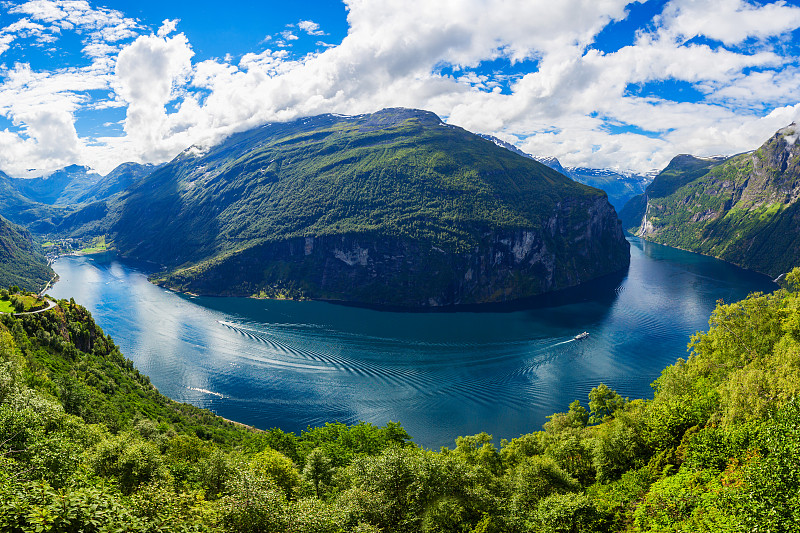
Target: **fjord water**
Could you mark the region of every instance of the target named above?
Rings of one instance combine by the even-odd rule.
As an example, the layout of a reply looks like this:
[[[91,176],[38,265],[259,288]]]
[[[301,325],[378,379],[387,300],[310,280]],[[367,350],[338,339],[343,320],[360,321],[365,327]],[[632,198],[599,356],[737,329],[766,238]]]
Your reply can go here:
[[[334,421],[353,423],[362,420],[381,425],[390,420],[401,422],[415,441],[427,447],[452,446],[454,437],[486,431],[499,440],[540,429],[549,414],[565,410],[571,400],[580,399],[585,406],[588,391],[602,381],[629,398],[652,397],[650,385],[664,367],[687,355],[686,347],[692,333],[705,329],[716,300],[735,301],[754,291],[770,291],[776,287],[768,278],[714,259],[631,238],[631,264],[627,272],[567,292],[509,307],[429,313],[383,311],[325,303],[183,296],[152,285],[141,270],[108,257],[62,257],[53,264],[60,279],[49,293],[58,298],[72,298],[89,309],[97,322],[160,391],[173,399],[207,408],[224,417],[261,428],[279,427],[290,432]],[[584,330],[591,336],[577,342],[573,337]]]

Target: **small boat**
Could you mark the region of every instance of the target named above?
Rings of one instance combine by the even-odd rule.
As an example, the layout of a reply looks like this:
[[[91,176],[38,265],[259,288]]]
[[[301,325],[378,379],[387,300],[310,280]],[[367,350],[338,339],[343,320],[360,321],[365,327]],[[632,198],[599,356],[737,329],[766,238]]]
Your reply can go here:
[[[589,333],[585,331],[579,334],[574,337],[574,340],[581,340],[587,338],[589,335]]]

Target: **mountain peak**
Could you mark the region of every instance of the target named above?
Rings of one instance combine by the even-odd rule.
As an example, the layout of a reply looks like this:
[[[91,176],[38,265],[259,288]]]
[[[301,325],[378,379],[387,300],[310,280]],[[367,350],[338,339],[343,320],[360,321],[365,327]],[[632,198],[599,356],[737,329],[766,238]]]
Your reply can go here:
[[[800,212],[800,164],[796,155],[799,150],[797,127],[794,123],[779,130],[756,150],[731,156],[696,157],[684,154],[675,157],[648,188],[646,194],[632,199],[619,214],[626,228],[649,240],[717,257],[749,269],[775,276],[796,266],[800,241],[796,221]]]
[[[783,138],[787,145],[787,150],[789,150],[794,146],[798,139],[800,133],[795,122],[793,122],[784,128],[780,129],[775,135]]]

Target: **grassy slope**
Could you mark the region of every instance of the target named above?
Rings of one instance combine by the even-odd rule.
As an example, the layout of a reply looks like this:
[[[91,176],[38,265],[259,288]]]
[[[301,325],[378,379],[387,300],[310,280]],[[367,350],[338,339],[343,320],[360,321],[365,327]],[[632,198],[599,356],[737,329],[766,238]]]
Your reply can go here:
[[[86,309],[70,301],[61,301],[53,311],[16,318],[4,317],[6,327],[12,332],[16,343],[27,361],[25,379],[29,385],[60,399],[69,413],[81,416],[89,422],[99,422],[114,430],[128,426],[138,418],[147,418],[158,424],[165,424],[183,432],[194,433],[223,442],[236,437],[232,425],[204,410],[174,402],[163,396],[150,384],[149,379],[134,368],[132,362],[124,357],[114,343],[94,322]]]
[[[681,187],[706,174],[709,170],[722,163],[725,159],[705,159],[683,154],[673,158],[665,169],[659,173],[643,194],[634,197],[626,204],[620,212],[620,218],[625,229],[634,232],[638,229],[645,213],[646,202],[650,199],[664,198],[674,193]]]

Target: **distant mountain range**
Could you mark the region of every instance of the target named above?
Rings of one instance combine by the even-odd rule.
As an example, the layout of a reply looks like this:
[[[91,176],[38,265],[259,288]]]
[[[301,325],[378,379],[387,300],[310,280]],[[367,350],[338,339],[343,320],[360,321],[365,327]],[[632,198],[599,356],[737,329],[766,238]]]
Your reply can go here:
[[[13,178],[0,171],[0,213],[13,222],[23,225],[40,234],[59,232],[65,227],[71,228],[75,225],[71,215],[86,205],[105,201],[122,192],[160,166],[149,164],[125,163],[120,165],[103,177],[86,166],[72,165],[45,176],[30,179],[22,178]]]
[[[168,269],[159,282],[176,289],[204,294],[294,296],[413,307],[510,301],[574,285],[625,268],[629,260],[627,244],[614,211],[601,191],[576,183],[536,161],[516,155],[462,129],[445,124],[433,113],[406,109],[391,109],[354,117],[324,115],[268,125],[235,135],[206,151],[191,148],[118,195],[82,206],[62,219],[60,228],[78,234],[107,233],[121,254],[162,264]]]
[[[491,135],[481,134],[482,137],[493,142],[498,145],[520,155],[541,162],[556,171],[579,182],[605,191],[608,195],[609,201],[619,212],[627,202],[636,195],[642,194],[647,186],[654,178],[658,171],[653,171],[641,174],[630,171],[621,171],[604,168],[574,167],[563,167],[557,157],[534,156],[523,151],[511,144]]]
[[[647,188],[643,194],[632,199],[621,212],[622,223],[629,231],[649,240],[718,257],[749,269],[776,276],[800,264],[800,146],[798,140],[800,129],[794,124],[778,131],[757,150],[730,157],[700,158],[685,154],[675,157]]]
[[[102,177],[86,166],[71,165],[45,176],[29,179],[12,179],[11,183],[19,192],[26,197],[48,205],[58,205],[63,206],[81,203],[86,200],[86,193],[93,188]]]

